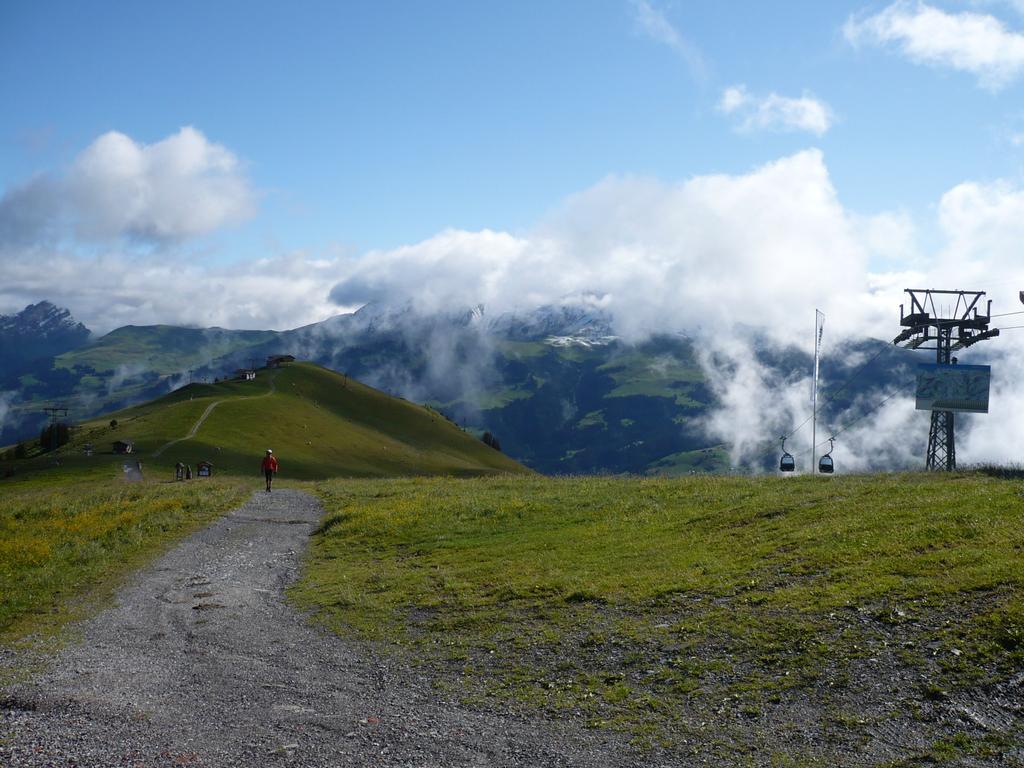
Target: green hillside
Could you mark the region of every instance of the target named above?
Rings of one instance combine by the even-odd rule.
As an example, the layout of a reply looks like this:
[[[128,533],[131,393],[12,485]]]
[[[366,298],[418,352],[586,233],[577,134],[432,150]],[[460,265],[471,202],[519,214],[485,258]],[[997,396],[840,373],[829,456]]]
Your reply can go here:
[[[113,441],[130,440],[135,444],[131,459],[143,462],[145,472],[171,472],[176,461],[196,466],[199,461],[211,461],[216,474],[255,475],[264,450],[271,447],[280,460],[282,479],[313,479],[340,476],[377,477],[401,475],[470,475],[529,471],[486,445],[430,409],[396,398],[313,364],[294,363],[275,370],[259,369],[256,381],[189,385],[154,401],[100,417],[78,426],[71,443],[56,453],[4,465],[16,472],[45,467],[96,471],[99,475],[119,470],[126,457],[113,453]],[[94,447],[92,456],[84,454],[87,443]]]
[[[55,368],[73,369],[77,367],[100,373],[114,371],[120,366],[137,367],[144,364],[146,369],[161,374],[176,374],[190,367],[204,364],[213,359],[271,341],[279,335],[273,331],[239,331],[216,328],[202,329],[158,325],[154,326],[127,326],[117,329],[86,346],[60,355],[54,361]]]

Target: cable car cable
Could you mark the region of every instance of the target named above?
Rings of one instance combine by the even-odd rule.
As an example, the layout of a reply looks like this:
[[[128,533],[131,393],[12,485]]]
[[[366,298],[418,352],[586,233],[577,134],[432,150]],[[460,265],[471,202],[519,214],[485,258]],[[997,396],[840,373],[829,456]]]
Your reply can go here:
[[[843,425],[840,429],[832,433],[832,438],[837,437],[844,432],[860,421],[876,411],[889,401],[909,388],[909,383],[892,392],[873,407],[852,420]],[[827,441],[823,441],[818,445],[824,445]]]
[[[855,418],[842,425],[838,430],[831,433],[831,438],[824,440],[813,446],[803,450],[793,455],[796,457],[802,457],[810,453],[827,444],[830,439],[834,439],[852,427],[857,423],[876,411],[889,401],[898,395],[904,393],[914,382],[908,382],[892,392],[872,407]]]
[[[889,345],[885,344],[868,360],[859,367],[846,381],[843,385],[829,396],[818,408],[822,408],[836,398],[841,392],[845,390],[847,386],[855,380],[866,367],[880,356],[884,352],[890,349]]]
[[[883,344],[875,354],[859,366],[857,368],[838,389],[831,393],[819,406],[819,412],[826,406],[837,398],[868,366],[889,349],[889,345]],[[813,419],[813,413],[799,425],[783,437],[788,440]],[[812,446],[809,450],[796,454],[796,456],[801,456],[809,452],[813,453],[817,446]],[[766,452],[765,456],[772,455]],[[825,444],[823,440],[819,445]]]
[[[829,395],[819,406],[819,411],[839,396],[863,371],[869,365],[890,348],[888,344],[883,344],[877,352],[870,358],[859,366],[854,372],[840,387]],[[801,424],[785,435],[787,439],[791,437],[812,420],[813,414],[805,419]]]

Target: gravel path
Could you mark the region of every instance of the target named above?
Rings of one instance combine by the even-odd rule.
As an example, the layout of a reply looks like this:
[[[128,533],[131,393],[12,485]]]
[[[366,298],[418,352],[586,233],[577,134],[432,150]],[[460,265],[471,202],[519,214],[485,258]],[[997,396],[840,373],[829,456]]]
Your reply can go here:
[[[488,712],[462,707],[434,691],[427,680],[387,658],[378,659],[362,645],[349,643],[310,625],[283,601],[283,589],[296,578],[299,558],[322,511],[314,498],[292,490],[256,494],[248,503],[192,537],[135,577],[119,594],[117,604],[81,625],[83,641],[62,651],[49,667],[29,682],[0,690],[0,766],[603,766],[652,765],[615,735],[542,720],[529,722],[500,709]],[[0,656],[0,666],[16,660]]]

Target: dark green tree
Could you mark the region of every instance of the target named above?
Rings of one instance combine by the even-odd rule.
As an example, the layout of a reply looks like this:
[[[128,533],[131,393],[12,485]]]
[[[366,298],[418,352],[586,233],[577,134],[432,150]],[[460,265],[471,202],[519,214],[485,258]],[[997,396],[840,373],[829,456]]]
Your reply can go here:
[[[42,430],[40,434],[40,443],[41,447],[44,452],[52,451],[68,443],[70,439],[70,429],[68,424],[64,423],[57,423],[49,425]]]

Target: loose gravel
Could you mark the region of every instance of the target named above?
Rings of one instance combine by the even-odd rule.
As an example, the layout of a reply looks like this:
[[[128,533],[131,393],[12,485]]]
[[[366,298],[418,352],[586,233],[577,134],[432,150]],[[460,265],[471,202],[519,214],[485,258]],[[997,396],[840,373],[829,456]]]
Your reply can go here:
[[[491,711],[466,707],[434,689],[427,678],[364,645],[346,641],[310,624],[284,601],[283,591],[297,576],[300,557],[323,511],[313,497],[294,490],[258,493],[245,505],[194,535],[131,580],[118,594],[117,604],[80,625],[81,641],[64,648],[38,675],[0,691],[0,766],[650,766],[654,757],[636,751],[618,735],[516,714],[495,703]],[[24,656],[0,653],[0,669],[25,665]]]

